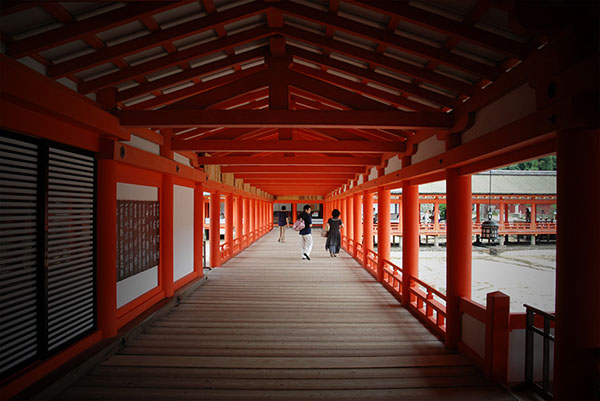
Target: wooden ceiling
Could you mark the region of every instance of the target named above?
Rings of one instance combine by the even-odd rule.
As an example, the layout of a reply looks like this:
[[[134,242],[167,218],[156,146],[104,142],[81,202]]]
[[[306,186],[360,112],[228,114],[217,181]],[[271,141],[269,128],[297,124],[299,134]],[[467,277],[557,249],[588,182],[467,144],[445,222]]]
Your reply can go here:
[[[441,136],[460,129],[466,114],[485,106],[485,91],[544,44],[549,37],[522,29],[515,17],[515,1],[467,0],[379,1],[336,0],[287,0],[275,1],[188,0],[171,2],[37,2],[3,1],[0,25],[5,54],[47,75],[120,117],[123,126],[152,128],[171,140],[172,151],[197,151],[200,165],[222,165],[222,173],[235,173],[236,177],[273,195],[296,194],[327,194],[397,155],[411,154],[417,144],[434,135]]]

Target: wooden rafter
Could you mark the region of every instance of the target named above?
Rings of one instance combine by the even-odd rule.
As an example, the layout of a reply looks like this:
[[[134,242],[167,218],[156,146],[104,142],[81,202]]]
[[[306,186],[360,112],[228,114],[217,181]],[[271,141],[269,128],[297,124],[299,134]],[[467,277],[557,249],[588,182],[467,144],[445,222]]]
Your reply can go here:
[[[433,128],[451,128],[454,123],[453,116],[446,113],[410,112],[394,111],[355,111],[351,113],[331,111],[250,110],[197,110],[193,109],[177,110],[162,110],[144,111],[135,110],[116,112],[123,126],[140,127],[214,127],[218,126],[231,127],[250,127],[301,128],[305,127],[324,128],[405,128],[409,129],[422,127]]]
[[[379,157],[362,156],[358,157],[339,156],[331,157],[298,156],[270,155],[269,157],[236,156],[234,157],[199,157],[197,162],[201,165],[237,165],[258,166],[262,165],[267,166],[280,166],[278,165],[289,166],[297,165],[304,166],[328,166],[332,165],[343,166],[375,166],[380,164],[381,160]]]
[[[171,145],[172,150],[188,150],[206,152],[218,152],[222,151],[235,152],[288,152],[301,153],[312,152],[339,153],[379,153],[390,152],[399,153],[407,151],[404,143],[400,142],[345,141],[324,141],[278,140],[274,141],[260,140],[211,140],[199,139],[197,140],[174,140]]]

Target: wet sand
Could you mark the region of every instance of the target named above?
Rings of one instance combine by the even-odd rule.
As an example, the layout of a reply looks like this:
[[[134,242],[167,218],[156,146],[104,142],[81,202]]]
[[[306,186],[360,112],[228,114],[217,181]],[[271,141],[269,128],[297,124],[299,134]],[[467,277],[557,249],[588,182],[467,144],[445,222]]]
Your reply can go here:
[[[534,306],[546,311],[554,312],[556,250],[552,249],[524,249],[503,251],[496,255],[490,255],[488,251],[474,247],[472,266],[472,300],[485,305],[487,293],[500,290],[511,297],[511,312],[524,312],[524,303]],[[444,293],[446,288],[446,254],[444,249],[436,250],[422,249],[420,253],[419,278]],[[392,248],[392,258],[395,264],[401,265],[401,251]]]

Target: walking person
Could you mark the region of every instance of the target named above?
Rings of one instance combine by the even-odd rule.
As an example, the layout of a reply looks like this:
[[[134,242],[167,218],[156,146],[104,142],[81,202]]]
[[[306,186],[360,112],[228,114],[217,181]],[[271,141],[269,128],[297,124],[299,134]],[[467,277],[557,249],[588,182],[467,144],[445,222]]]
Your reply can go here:
[[[327,224],[327,231],[328,231],[325,249],[329,251],[331,257],[336,257],[339,252],[341,245],[341,236],[340,229],[344,226],[342,220],[338,217],[340,217],[340,212],[337,208],[332,211],[332,218],[329,218]]]
[[[302,259],[306,259],[310,261],[310,255],[312,248],[313,244],[313,240],[311,232],[312,221],[311,214],[311,205],[305,205],[303,209],[303,213],[300,214],[299,218],[303,219],[305,225],[303,229],[299,231],[301,238],[301,251],[303,256]]]
[[[280,212],[279,210],[278,214],[279,237],[278,242],[285,243],[285,236],[286,230],[289,225],[289,218],[286,211],[286,206],[282,206]]]

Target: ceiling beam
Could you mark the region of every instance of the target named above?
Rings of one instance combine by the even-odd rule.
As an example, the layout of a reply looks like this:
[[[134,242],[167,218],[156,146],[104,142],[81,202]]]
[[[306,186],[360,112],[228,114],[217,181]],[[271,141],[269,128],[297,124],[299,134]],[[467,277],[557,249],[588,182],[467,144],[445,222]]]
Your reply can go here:
[[[217,140],[194,139],[190,140],[172,140],[171,149],[175,151],[188,150],[202,152],[285,152],[302,153],[311,152],[334,153],[401,153],[406,151],[406,144],[402,142],[346,141],[274,140]]]
[[[390,106],[365,97],[357,93],[346,90],[340,87],[306,75],[301,74],[298,72],[289,70],[285,73],[285,77],[289,85],[318,95],[330,99],[336,103],[340,103],[353,109],[372,110],[393,110],[394,108]]]
[[[451,78],[412,64],[389,57],[352,45],[330,38],[325,37],[311,32],[290,26],[286,26],[278,31],[287,37],[293,38],[297,40],[310,43],[318,47],[346,55],[352,58],[383,67],[403,75],[407,75],[420,80],[463,94],[471,95],[477,92],[478,88],[474,85],[463,82],[457,79]]]
[[[128,110],[116,112],[117,117],[121,119],[121,125],[129,127],[216,127],[220,126],[229,127],[320,128],[373,128],[386,129],[405,128],[409,129],[424,128],[451,128],[455,122],[452,115],[448,113],[443,113],[388,111],[355,111],[349,112],[341,111],[295,110],[197,110],[193,109],[177,110],[160,110],[150,111]]]
[[[146,62],[133,66],[126,67],[118,71],[81,83],[78,88],[78,91],[83,94],[90,93],[109,86],[113,86],[119,83],[124,82],[136,77],[145,75],[152,72],[164,70],[169,67],[214,53],[222,51],[227,48],[235,46],[266,37],[275,34],[267,27],[258,27],[252,29],[183,50],[174,52],[168,55]]]
[[[279,9],[285,14],[316,23],[372,41],[394,47],[410,53],[466,72],[493,81],[502,73],[501,69],[484,64],[453,53],[445,49],[430,45],[361,23],[326,12],[321,12],[313,8],[296,3],[288,2],[284,4],[278,4],[274,7]]]
[[[148,35],[119,44],[99,49],[92,53],[56,64],[48,67],[48,76],[58,78],[100,65],[125,56],[140,52],[178,40],[185,37],[190,36],[213,29],[218,26],[235,22],[264,12],[269,7],[263,4],[252,3],[240,6],[198,19],[157,31]]]
[[[384,101],[416,111],[439,111],[441,108],[413,101],[402,96],[379,89],[329,73],[309,67],[297,64],[292,64],[292,70],[303,74],[343,88],[349,90],[359,93],[359,94],[377,98]]]
[[[117,93],[117,100],[121,101],[137,97],[141,95],[173,86],[195,78],[214,73],[230,68],[237,64],[241,64],[259,59],[265,55],[264,49],[260,48],[237,55],[232,55],[224,59],[222,59],[168,76],[148,82],[144,83],[129,89],[123,90]]]
[[[323,169],[322,167],[308,166],[278,166],[276,172],[279,173],[290,173],[323,174],[337,173],[360,174],[365,172],[365,167],[343,166],[338,165]],[[263,166],[224,166],[220,168],[222,173],[250,173],[269,174],[274,172],[273,167]]]
[[[127,107],[126,110],[145,110],[167,105],[167,109],[176,107],[183,102],[192,102],[202,94],[203,99],[212,99],[212,94],[216,94],[220,96],[226,96],[233,97],[227,89],[232,87],[236,94],[243,88],[243,83],[247,82],[251,87],[255,89],[260,87],[261,82],[266,82],[266,74],[262,73],[267,68],[263,64],[255,67],[237,72],[218,78],[204,82],[170,93],[161,95],[156,97]]]
[[[446,34],[500,53],[522,60],[528,56],[529,50],[528,46],[504,37],[479,28],[474,27],[466,23],[460,22],[408,4],[403,2],[393,2],[378,0],[367,1],[349,0],[347,1],[354,5],[365,8],[429,29]]]
[[[134,3],[79,21],[64,25],[60,27],[19,40],[11,44],[7,50],[7,55],[16,59],[33,53],[38,52],[65,44],[85,37],[139,20],[147,16],[160,13],[180,6],[193,1],[188,0],[180,2],[144,2]]]
[[[423,88],[413,83],[408,83],[382,74],[374,71],[356,66],[337,60],[325,55],[321,55],[302,49],[290,46],[290,52],[293,56],[310,62],[319,64],[322,66],[332,68],[341,72],[385,86],[422,98],[427,99],[446,106],[454,107],[458,101],[449,94],[446,96]]]
[[[233,157],[199,157],[198,160],[199,165],[223,165],[272,166],[276,165],[291,166],[295,165],[300,166],[363,166],[363,171],[365,166],[379,166],[382,160],[378,157],[363,156],[359,157],[342,156],[328,157],[271,155],[262,157],[243,156]]]
[[[355,173],[329,173],[325,174],[315,173],[304,173],[300,172],[290,173],[281,173],[278,168],[278,172],[264,173],[235,173],[235,178],[238,179],[291,179],[307,180],[320,179],[341,179],[346,180],[351,179],[355,179]]]

